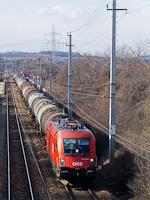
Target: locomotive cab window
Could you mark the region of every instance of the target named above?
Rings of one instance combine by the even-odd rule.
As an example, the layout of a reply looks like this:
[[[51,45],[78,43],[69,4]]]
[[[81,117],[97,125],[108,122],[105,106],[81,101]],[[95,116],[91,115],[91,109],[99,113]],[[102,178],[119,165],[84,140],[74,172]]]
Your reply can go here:
[[[71,156],[69,155],[76,156],[88,156],[90,153],[90,139],[88,138],[84,138],[86,139],[64,139],[64,152],[65,156]]]

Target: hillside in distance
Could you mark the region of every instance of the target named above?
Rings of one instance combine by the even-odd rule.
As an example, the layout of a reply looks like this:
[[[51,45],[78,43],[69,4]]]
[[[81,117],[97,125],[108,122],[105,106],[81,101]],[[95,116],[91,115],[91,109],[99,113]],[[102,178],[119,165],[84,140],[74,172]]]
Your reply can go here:
[[[10,51],[3,53],[0,52],[0,56],[2,56],[5,61],[13,61],[26,58],[29,59],[29,58],[34,59],[36,59],[40,57],[47,58],[51,57],[50,56],[50,55],[49,51],[43,51],[36,53],[38,52],[28,52],[16,51],[8,52]],[[58,51],[56,51],[55,54],[55,58],[57,59],[58,63],[62,63],[66,62],[66,61],[68,58],[68,52]],[[80,54],[76,52],[72,52],[72,57],[76,57],[81,56]]]

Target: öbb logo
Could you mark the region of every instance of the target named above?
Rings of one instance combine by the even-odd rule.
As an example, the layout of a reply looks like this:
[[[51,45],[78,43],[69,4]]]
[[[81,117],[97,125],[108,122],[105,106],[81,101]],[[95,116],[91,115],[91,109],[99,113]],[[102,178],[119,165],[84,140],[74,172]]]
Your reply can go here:
[[[83,166],[83,163],[81,162],[73,162],[72,165],[75,166]]]

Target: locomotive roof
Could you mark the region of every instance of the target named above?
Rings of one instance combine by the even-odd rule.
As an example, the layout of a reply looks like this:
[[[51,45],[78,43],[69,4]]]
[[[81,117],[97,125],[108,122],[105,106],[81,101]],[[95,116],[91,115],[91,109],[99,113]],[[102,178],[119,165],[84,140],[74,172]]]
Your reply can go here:
[[[44,79],[45,81],[46,77],[34,76],[33,75],[33,79]]]
[[[21,74],[30,74],[30,72],[22,71]]]
[[[78,132],[83,131],[89,131],[86,127],[82,125],[79,121],[70,119],[68,118],[59,118],[52,120],[52,122],[58,130],[62,130],[77,131],[75,132],[80,131]]]

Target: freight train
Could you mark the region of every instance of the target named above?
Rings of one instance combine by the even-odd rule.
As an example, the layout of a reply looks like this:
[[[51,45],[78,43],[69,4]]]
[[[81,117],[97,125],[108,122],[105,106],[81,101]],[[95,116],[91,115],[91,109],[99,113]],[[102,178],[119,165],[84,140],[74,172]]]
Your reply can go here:
[[[32,116],[34,116],[36,121],[40,127],[41,132],[45,135],[46,141],[47,151],[56,174],[60,178],[66,179],[73,176],[91,177],[95,177],[96,173],[97,160],[96,153],[96,144],[95,139],[93,135],[90,130],[89,130],[76,120],[69,117],[47,97],[42,93],[28,81],[20,76],[15,74],[14,79],[18,86],[20,90],[24,100],[29,107],[31,111]]]

